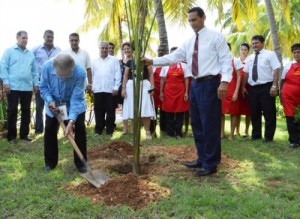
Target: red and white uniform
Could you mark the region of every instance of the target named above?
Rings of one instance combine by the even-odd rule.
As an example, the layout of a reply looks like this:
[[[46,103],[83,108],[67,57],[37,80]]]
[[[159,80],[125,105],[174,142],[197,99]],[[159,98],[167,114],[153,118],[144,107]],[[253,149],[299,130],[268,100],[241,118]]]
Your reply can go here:
[[[239,114],[239,100],[238,100],[234,102],[232,100],[237,84],[237,75],[236,71],[242,69],[243,67],[243,66],[240,60],[235,58],[233,58],[232,61],[233,70],[232,74],[232,78],[230,82],[228,84],[228,89],[226,98],[222,100],[222,114],[237,115]]]
[[[297,105],[300,105],[300,94],[299,96],[300,90],[300,63],[292,62],[287,65],[284,69],[282,75],[282,80],[283,78],[285,80],[284,84],[282,88],[282,97],[283,107],[285,115],[290,117],[294,117],[295,113],[295,109]],[[288,70],[288,66],[290,66],[289,68]]]
[[[184,79],[187,77],[191,77],[191,76],[186,69],[186,64],[184,63],[179,63],[171,65],[168,67],[164,67],[161,73],[161,77],[165,77],[164,94],[164,99],[162,103],[162,110],[166,112],[184,112],[189,110],[189,101],[185,102],[184,99],[184,95],[186,90],[185,87],[185,83]]]

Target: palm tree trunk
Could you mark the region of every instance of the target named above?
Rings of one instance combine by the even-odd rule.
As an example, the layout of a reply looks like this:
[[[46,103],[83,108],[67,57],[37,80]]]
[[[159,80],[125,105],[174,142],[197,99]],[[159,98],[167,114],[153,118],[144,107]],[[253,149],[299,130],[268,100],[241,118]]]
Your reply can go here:
[[[156,9],[157,9],[156,19],[157,19],[158,28],[160,43],[160,45],[165,46],[168,52],[169,48],[168,43],[168,39],[166,27],[164,16],[164,12],[162,2],[162,0],[154,0],[154,4]]]
[[[267,11],[268,18],[270,26],[271,33],[274,49],[275,52],[282,66],[282,55],[279,42],[279,38],[277,29],[276,24],[274,13],[272,5],[271,0],[264,0],[265,2],[266,7]]]

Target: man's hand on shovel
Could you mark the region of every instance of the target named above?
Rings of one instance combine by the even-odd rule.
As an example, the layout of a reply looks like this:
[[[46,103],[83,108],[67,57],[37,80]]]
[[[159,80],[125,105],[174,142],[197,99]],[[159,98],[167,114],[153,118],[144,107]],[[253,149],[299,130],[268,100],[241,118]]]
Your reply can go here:
[[[71,120],[69,120],[67,127],[66,125],[65,133],[65,137],[67,137],[68,135],[72,135],[70,136],[74,137],[73,126],[73,121]]]
[[[58,107],[56,107],[55,102],[50,102],[49,105],[49,109],[54,116],[58,118],[58,121],[63,123],[59,114],[60,114],[60,111]],[[64,132],[65,137],[67,137],[69,135],[74,138],[73,125],[73,121],[71,120],[69,120],[68,124],[65,129]]]

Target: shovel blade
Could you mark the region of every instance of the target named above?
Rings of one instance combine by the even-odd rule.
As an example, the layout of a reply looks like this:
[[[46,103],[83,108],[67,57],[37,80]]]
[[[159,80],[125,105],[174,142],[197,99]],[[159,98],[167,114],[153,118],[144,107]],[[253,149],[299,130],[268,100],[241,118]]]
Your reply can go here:
[[[104,173],[99,170],[92,170],[82,174],[80,175],[83,177],[90,183],[97,188],[98,188],[110,179],[104,174]]]

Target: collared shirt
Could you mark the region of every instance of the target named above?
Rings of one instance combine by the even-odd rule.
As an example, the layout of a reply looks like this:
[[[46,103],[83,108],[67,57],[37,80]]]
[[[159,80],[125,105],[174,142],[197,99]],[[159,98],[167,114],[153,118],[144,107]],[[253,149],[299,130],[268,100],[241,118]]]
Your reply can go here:
[[[205,27],[198,32],[199,36],[198,41],[198,77],[202,77],[204,76],[222,74],[222,81],[230,82],[232,77],[232,72],[231,57],[228,45],[227,45],[225,37],[220,33],[209,29]],[[188,71],[192,72],[191,71],[192,65],[192,58],[194,50],[196,35],[194,35],[181,46],[172,53],[169,54],[162,57],[154,58],[152,63],[157,66],[160,65],[167,65],[176,63],[180,61],[187,61]]]
[[[92,89],[94,93],[97,93],[101,92],[112,93],[113,91],[114,90],[118,90],[119,87],[121,82],[121,71],[119,61],[118,59],[112,56],[109,55],[104,59],[100,57],[96,59],[92,62],[92,82],[93,80]]]
[[[234,69],[237,70],[241,70],[243,68],[243,64],[241,60],[238,58],[234,58],[233,56],[233,61]]]
[[[177,68],[180,68],[180,64],[181,64],[183,72],[184,72],[184,78],[188,77],[192,77],[191,71],[190,73],[187,69],[187,65],[186,64],[181,62],[182,63],[177,63]],[[169,71],[169,66],[164,66],[166,67],[163,67],[160,73],[160,77],[165,77],[163,78],[167,77],[168,69]]]
[[[252,71],[255,57],[255,53],[254,53],[247,57],[245,61],[245,65],[243,70],[244,72],[249,74],[248,79],[248,83],[252,86],[264,84],[268,83],[273,81],[273,76],[274,70],[278,69],[281,66],[279,61],[275,53],[275,52],[263,49],[259,52],[257,62],[257,68],[258,78],[256,82],[252,80]]]
[[[84,70],[79,63],[76,63],[72,76],[65,79],[63,79],[57,76],[55,69],[53,65],[53,60],[49,60],[43,65],[43,69],[41,77],[40,89],[41,97],[45,100],[46,106],[46,114],[51,117],[53,116],[49,109],[49,102],[55,102],[57,107],[62,104],[66,104],[68,113],[68,119],[76,121],[78,115],[86,111],[87,106],[84,88],[84,84],[86,76]]]
[[[0,77],[4,85],[8,84],[11,90],[22,91],[32,91],[34,86],[39,86],[39,75],[36,63],[35,64],[34,56],[32,52],[26,49],[23,52],[16,43],[14,47],[10,48],[5,51],[1,61],[1,66]]]
[[[89,55],[86,51],[79,48],[78,52],[76,53],[71,49],[69,49],[63,52],[66,53],[72,56],[76,62],[77,61],[84,69],[86,73],[87,68],[88,69],[91,68],[91,60]]]
[[[48,50],[45,46],[44,44],[41,45],[36,47],[32,49],[32,51],[34,55],[36,63],[38,67],[39,74],[41,75],[42,71],[42,65],[47,61],[57,55],[61,50],[60,48],[53,46],[51,50],[49,52]]]
[[[280,77],[284,80],[288,71],[290,70],[292,64],[298,63],[294,60],[290,62],[285,65],[283,70],[282,73],[282,77]]]

